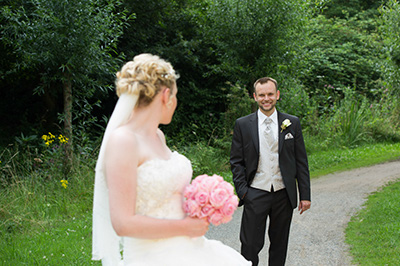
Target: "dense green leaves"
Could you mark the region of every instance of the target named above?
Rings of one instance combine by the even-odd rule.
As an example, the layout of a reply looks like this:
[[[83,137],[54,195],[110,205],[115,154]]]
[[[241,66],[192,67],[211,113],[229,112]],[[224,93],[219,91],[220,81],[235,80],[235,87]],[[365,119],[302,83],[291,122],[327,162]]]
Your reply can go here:
[[[42,84],[38,88],[38,93],[43,93],[45,86],[51,86],[53,82],[61,81],[65,79],[64,73],[71,73],[74,84],[87,84],[94,85],[96,81],[89,75],[108,74],[115,70],[115,52],[117,41],[122,33],[122,26],[126,18],[124,14],[116,14],[116,9],[120,5],[119,1],[102,2],[89,0],[81,1],[32,0],[19,7],[3,6],[2,11],[2,18],[7,22],[2,28],[3,42],[15,48],[15,52],[19,57],[15,64],[16,70],[30,68],[38,69]],[[87,92],[81,93],[87,96]]]
[[[289,1],[263,1],[259,0],[243,1],[220,0],[216,1],[209,1],[206,11],[206,25],[203,25],[205,38],[212,44],[213,54],[218,61],[211,66],[212,71],[209,75],[216,74],[223,75],[228,81],[246,84],[250,90],[255,80],[264,76],[272,76],[282,82],[285,78],[296,73],[297,68],[296,64],[302,58],[299,49],[302,43],[302,37],[308,15],[304,1],[293,0]]]
[[[99,88],[104,91],[107,86],[107,81],[116,70],[118,65],[121,61],[116,52],[117,42],[121,35],[124,24],[128,18],[121,8],[121,2],[117,0],[113,1],[75,0],[66,1],[50,0],[30,0],[21,2],[21,5],[4,5],[1,10],[1,20],[5,22],[1,27],[2,41],[9,53],[15,54],[15,61],[11,64],[9,73],[17,73],[21,75],[27,71],[36,71],[35,75],[40,81],[34,89],[37,94],[43,94],[51,102],[56,102],[58,97],[65,99],[60,104],[64,106],[63,115],[59,117],[64,123],[65,133],[72,140],[72,117],[74,98],[76,103],[84,99],[90,99]],[[31,90],[26,90],[25,94],[30,95]],[[50,112],[58,111],[60,109],[54,109]]]
[[[104,123],[98,121],[100,117],[109,117],[116,99],[115,93],[107,88],[113,87],[113,76],[122,63],[122,54],[126,55],[125,61],[140,53],[147,52],[157,54],[171,62],[181,77],[178,81],[178,108],[172,124],[163,128],[168,138],[172,137],[178,141],[207,141],[229,133],[235,116],[241,116],[243,110],[251,110],[252,83],[259,77],[270,76],[277,78],[282,97],[278,109],[300,116],[306,128],[318,120],[333,116],[345,96],[344,90],[349,88],[370,104],[376,103],[388,87],[389,95],[398,87],[399,71],[396,65],[398,45],[398,2],[394,0],[388,1],[382,8],[382,21],[377,8],[381,5],[380,1],[340,0],[323,1],[231,0],[207,0],[141,1],[137,0],[117,1],[71,0],[67,1],[22,0],[3,2],[1,12],[1,40],[0,51],[6,56],[0,60],[1,87],[12,88],[5,95],[3,111],[11,108],[10,103],[15,99],[25,100],[20,106],[26,106],[30,97],[34,97],[29,106],[33,111],[8,117],[7,124],[11,121],[25,125],[26,134],[43,133],[50,124],[57,123],[56,113],[67,113],[62,110],[62,89],[70,88],[73,101],[75,132],[87,143],[91,133],[100,133]],[[390,114],[397,114],[394,104],[386,108]],[[135,19],[128,20],[128,14],[135,14]],[[32,96],[34,90],[44,95]],[[60,120],[66,120],[66,116],[60,116]]]
[[[369,97],[375,96],[373,92],[380,88],[381,73],[378,64],[382,58],[381,54],[382,46],[382,42],[377,31],[377,24],[376,19],[360,15],[347,19],[343,19],[335,18],[329,19],[324,16],[320,15],[309,22],[309,30],[311,37],[309,43],[305,46],[309,51],[309,57],[305,64],[307,70],[306,74],[302,78],[302,82],[307,88],[311,95],[315,95],[315,97],[326,97],[322,99],[317,100],[329,103],[336,100],[335,97],[342,95],[341,90],[345,87],[353,87]]]
[[[385,44],[387,59],[385,63],[384,61],[383,67],[385,71],[385,76],[389,85],[393,90],[394,95],[400,95],[400,32],[399,33],[400,25],[400,5],[399,1],[395,0],[389,0],[381,9],[383,17],[383,24],[382,28],[386,40]]]

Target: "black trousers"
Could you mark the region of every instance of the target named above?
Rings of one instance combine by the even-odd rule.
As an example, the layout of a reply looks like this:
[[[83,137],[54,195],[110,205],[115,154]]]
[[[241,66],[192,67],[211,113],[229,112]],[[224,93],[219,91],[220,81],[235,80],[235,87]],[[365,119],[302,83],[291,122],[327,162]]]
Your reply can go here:
[[[257,266],[259,261],[258,255],[264,245],[265,234],[266,230],[267,218],[269,217],[269,223],[268,234],[270,242],[269,253],[269,266],[284,266],[286,258],[289,236],[290,226],[293,213],[293,209],[291,205],[285,189],[274,192],[270,192],[250,187],[244,199],[244,209],[242,219],[240,235],[240,240],[242,244],[241,249],[241,254],[248,260],[252,261],[253,266]]]

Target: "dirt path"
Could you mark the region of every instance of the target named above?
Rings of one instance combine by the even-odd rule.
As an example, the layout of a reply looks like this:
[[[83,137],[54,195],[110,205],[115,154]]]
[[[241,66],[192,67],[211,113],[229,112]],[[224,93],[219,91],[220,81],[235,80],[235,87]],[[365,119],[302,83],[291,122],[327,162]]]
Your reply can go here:
[[[389,182],[400,178],[400,161],[396,161],[329,175],[312,180],[312,208],[301,216],[295,211],[291,228],[287,262],[287,266],[297,265],[301,266],[318,265],[324,266],[337,265],[351,265],[351,258],[348,253],[348,247],[345,243],[344,230],[351,217],[361,209],[368,195]],[[239,236],[239,231],[242,208],[238,208],[231,223],[217,227],[212,227],[207,234],[208,238],[217,239],[238,250],[240,249]],[[260,255],[260,266],[267,266],[268,250],[268,239],[266,239],[266,245]]]

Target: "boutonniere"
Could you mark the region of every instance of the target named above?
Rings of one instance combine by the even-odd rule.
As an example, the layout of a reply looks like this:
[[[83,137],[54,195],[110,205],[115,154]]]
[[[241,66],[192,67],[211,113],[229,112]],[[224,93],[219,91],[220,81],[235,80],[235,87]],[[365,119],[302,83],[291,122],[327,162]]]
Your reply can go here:
[[[284,130],[291,125],[291,121],[289,119],[285,119],[282,123],[281,128],[281,134],[283,131]]]

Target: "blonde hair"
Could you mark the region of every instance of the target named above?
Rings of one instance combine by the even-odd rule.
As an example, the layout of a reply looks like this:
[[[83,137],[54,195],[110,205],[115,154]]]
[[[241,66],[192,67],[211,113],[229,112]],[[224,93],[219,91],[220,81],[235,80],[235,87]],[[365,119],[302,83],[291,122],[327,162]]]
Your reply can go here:
[[[160,92],[162,86],[165,86],[171,89],[179,77],[175,72],[171,64],[168,62],[155,55],[149,54],[141,54],[134,57],[133,61],[130,61],[122,67],[121,71],[117,72],[116,87],[117,96],[119,96],[123,93],[135,94],[139,96],[137,106],[146,106],[150,104],[155,96]]]

